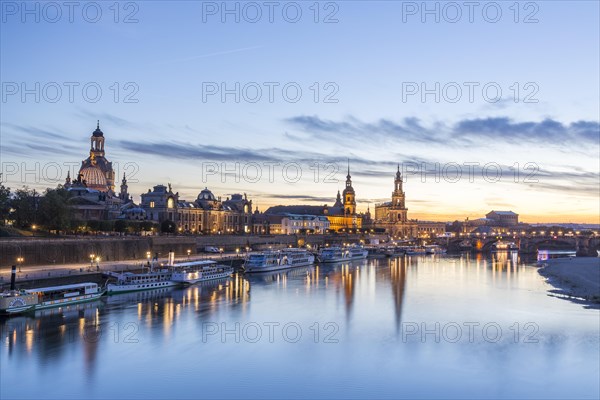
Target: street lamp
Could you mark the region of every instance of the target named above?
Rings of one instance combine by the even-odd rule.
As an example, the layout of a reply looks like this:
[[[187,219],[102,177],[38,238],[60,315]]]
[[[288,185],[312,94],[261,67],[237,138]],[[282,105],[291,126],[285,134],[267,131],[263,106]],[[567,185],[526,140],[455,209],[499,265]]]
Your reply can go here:
[[[17,262],[19,266],[19,272],[21,272],[21,265],[24,261],[24,258],[20,256],[17,258]]]
[[[99,266],[99,263],[101,259],[98,255],[95,259],[96,261],[96,268],[98,272],[100,268]]]
[[[95,256],[94,254],[90,254],[90,268],[94,267],[93,266],[93,263]]]
[[[240,258],[239,257],[239,255],[240,249],[238,248],[236,248],[235,252],[236,250],[236,257]]]
[[[188,260],[190,260],[190,257],[191,251],[189,248],[187,251]]]

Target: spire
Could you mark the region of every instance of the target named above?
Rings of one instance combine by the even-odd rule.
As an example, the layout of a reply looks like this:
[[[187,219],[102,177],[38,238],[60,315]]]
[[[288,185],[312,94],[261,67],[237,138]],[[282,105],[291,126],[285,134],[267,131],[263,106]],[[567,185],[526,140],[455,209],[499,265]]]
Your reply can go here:
[[[100,128],[99,124],[99,120],[97,120],[97,127],[95,131],[92,134],[93,137],[102,137],[103,135],[103,133]]]
[[[349,158],[347,159],[348,165],[348,169],[347,167],[348,171],[347,177],[349,180],[350,176],[350,169],[349,162]]]
[[[123,174],[122,184],[125,185],[126,185],[127,182],[125,172]]]
[[[343,207],[343,204],[341,199],[341,195],[339,189],[338,190],[335,203],[334,203],[333,207]]]
[[[67,185],[71,183],[70,172],[68,169],[67,176],[65,182],[66,186]]]

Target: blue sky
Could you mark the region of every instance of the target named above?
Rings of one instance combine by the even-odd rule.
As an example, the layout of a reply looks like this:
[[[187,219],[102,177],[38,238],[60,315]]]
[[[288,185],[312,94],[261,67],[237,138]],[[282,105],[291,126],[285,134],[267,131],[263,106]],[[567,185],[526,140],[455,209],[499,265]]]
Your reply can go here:
[[[422,23],[422,2],[319,2],[318,24],[314,22],[315,2],[275,2],[274,23],[269,23],[266,3],[227,2],[227,7],[240,7],[240,23],[231,14],[222,22],[223,2],[121,2],[116,19],[113,2],[98,2],[103,13],[96,23],[87,22],[96,15],[87,2],[78,3],[70,23],[66,7],[53,24],[54,10],[39,2],[39,23],[33,14],[23,14],[22,3],[2,2],[0,63],[2,85],[1,142],[2,168],[9,186],[54,186],[44,165],[79,162],[88,155],[89,137],[98,118],[106,137],[107,157],[130,175],[130,191],[136,199],[152,185],[169,182],[188,200],[206,186],[222,196],[245,191],[261,209],[280,203],[332,203],[337,189],[343,189],[346,161],[349,157],[360,210],[390,197],[396,163],[402,163],[407,176],[405,187],[410,217],[442,220],[478,216],[492,209],[513,209],[530,222],[548,220],[598,222],[599,196],[599,2],[538,1],[518,3],[518,23],[513,2],[479,2],[469,23],[468,9],[458,1],[462,16],[456,23],[449,22],[455,11],[444,2],[427,2],[429,8],[439,7],[439,23],[429,14]],[[313,162],[338,164],[337,182],[314,177]],[[212,85],[234,88],[240,84],[240,97],[202,94]],[[94,103],[84,98],[81,88],[91,82],[102,89],[102,97]],[[282,176],[284,163],[299,163],[303,177],[297,181]],[[205,174],[208,167],[236,169],[235,162],[241,163],[237,175]],[[485,165],[502,168],[502,177],[496,182],[480,170]],[[281,87],[303,90],[297,103],[285,98]],[[32,89],[39,82],[40,102],[31,94],[21,98],[22,84]],[[280,162],[271,181],[263,162]],[[38,176],[10,172],[15,168],[35,170],[40,162]],[[256,23],[245,21],[253,16],[256,3],[264,14]],[[299,6],[303,14],[296,24],[286,21]],[[438,83],[439,101],[433,93],[421,98],[421,88],[434,89]],[[464,163],[477,163],[471,183]],[[71,103],[65,82],[77,82]],[[254,163],[262,166],[262,179],[254,179]],[[457,163],[464,169],[459,180],[451,172]],[[496,3],[503,12],[496,23],[487,22],[495,17]],[[55,93],[51,81],[63,87],[60,97]],[[268,82],[274,89],[272,103],[268,98]],[[473,98],[470,102],[467,82],[472,82]],[[258,86],[263,97],[252,102]],[[327,14],[338,22],[324,24]],[[496,102],[495,91],[498,87],[503,92]],[[436,181],[446,165],[448,174]],[[138,22],[123,23],[128,15]],[[412,173],[415,167],[430,174]]]

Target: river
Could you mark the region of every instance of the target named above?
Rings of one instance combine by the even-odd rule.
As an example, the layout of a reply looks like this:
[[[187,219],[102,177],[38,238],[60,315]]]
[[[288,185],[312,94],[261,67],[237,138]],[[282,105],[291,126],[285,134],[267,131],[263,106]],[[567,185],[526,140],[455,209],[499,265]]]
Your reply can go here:
[[[308,398],[598,398],[600,369],[600,311],[553,296],[534,264],[522,261],[517,254],[420,256],[316,266],[262,275],[235,275],[229,279],[178,289],[167,289],[110,296],[96,302],[0,320],[2,347],[0,354],[0,398],[10,398]]]

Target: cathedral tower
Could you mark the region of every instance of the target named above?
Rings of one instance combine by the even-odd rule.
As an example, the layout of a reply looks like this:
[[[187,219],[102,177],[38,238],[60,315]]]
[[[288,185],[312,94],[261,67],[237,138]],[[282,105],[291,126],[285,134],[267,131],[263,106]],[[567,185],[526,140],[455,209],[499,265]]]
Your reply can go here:
[[[343,192],[344,215],[356,215],[356,209],[355,192],[352,186],[352,182],[350,173],[349,160],[348,163],[348,173],[346,179],[346,186]]]
[[[403,181],[400,170],[399,166],[398,164],[398,169],[395,176],[394,185],[394,190],[392,194],[392,204],[394,207],[403,208],[405,207],[405,194],[403,191]]]

